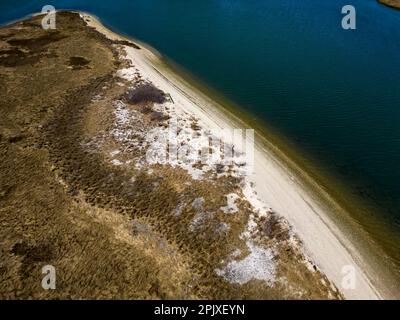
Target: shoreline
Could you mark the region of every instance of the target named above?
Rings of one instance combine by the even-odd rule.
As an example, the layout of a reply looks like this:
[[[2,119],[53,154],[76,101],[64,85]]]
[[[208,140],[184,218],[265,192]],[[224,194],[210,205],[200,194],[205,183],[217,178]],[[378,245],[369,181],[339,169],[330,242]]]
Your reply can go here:
[[[372,283],[364,270],[366,266],[362,257],[354,258],[359,254],[352,244],[338,227],[330,218],[326,208],[311,190],[307,190],[302,183],[303,177],[298,178],[291,167],[286,165],[291,162],[289,158],[283,160],[275,154],[277,150],[271,150],[272,145],[266,139],[256,132],[255,165],[255,171],[260,172],[257,176],[252,178],[258,194],[293,226],[295,232],[304,243],[305,255],[310,257],[335,285],[340,288],[343,275],[340,268],[345,265],[355,265],[357,272],[358,287],[354,290],[341,290],[347,299],[381,299],[382,295]],[[180,95],[185,99],[189,99],[193,107],[189,111],[211,127],[228,128],[242,128],[246,123],[204,94],[171,70],[163,63],[161,54],[142,42],[115,33],[103,26],[98,18],[83,12],[78,12],[84,17],[90,17],[90,21],[85,21],[112,40],[126,40],[136,43],[141,46],[141,50],[137,50],[128,54],[128,58],[134,62],[136,67],[151,81],[165,91],[175,90],[175,94]],[[275,182],[274,185],[262,183],[266,180]]]
[[[383,5],[396,10],[400,10],[400,1],[398,0],[378,0],[379,3]]]
[[[371,283],[364,271],[366,265],[360,258],[355,259],[350,252],[357,254],[351,242],[347,240],[337,226],[330,220],[325,208],[314,197],[309,190],[303,190],[299,182],[294,183],[291,168],[285,168],[277,157],[263,145],[258,136],[255,149],[255,171],[263,173],[251,179],[255,184],[256,192],[271,206],[288,221],[302,241],[305,253],[337,287],[341,289],[341,282],[343,275],[341,271],[344,265],[354,265],[357,275],[358,285],[355,290],[346,290],[340,289],[347,299],[383,299],[382,295]],[[224,110],[209,98],[204,96],[184,80],[163,66],[160,52],[153,52],[152,48],[139,41],[118,35],[104,26],[97,17],[80,12],[81,14],[89,16],[91,20],[88,24],[111,39],[132,41],[141,46],[141,50],[128,56],[139,70],[151,81],[163,90],[168,92],[168,86],[178,90],[186,97],[190,97],[198,107],[189,111],[212,127],[226,128],[230,127],[237,128],[245,123],[232,114],[227,115]],[[275,184],[263,184],[265,180],[274,180]],[[302,212],[301,217],[296,213]],[[279,184],[279,190],[275,187]]]

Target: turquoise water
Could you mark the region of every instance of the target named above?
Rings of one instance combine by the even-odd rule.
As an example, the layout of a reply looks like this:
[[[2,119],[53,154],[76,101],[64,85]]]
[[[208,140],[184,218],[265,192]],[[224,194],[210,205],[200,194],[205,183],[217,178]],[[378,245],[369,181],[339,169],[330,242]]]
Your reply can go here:
[[[54,0],[50,3],[59,9],[77,9],[96,14],[107,26],[148,43],[233,101],[245,108],[253,117],[262,120],[313,158],[318,166],[334,175],[349,186],[351,192],[376,206],[379,217],[400,233],[400,44],[400,12],[380,5],[374,0],[351,0],[357,11],[357,30],[342,30],[341,25],[341,8],[349,2],[340,0],[252,0],[204,0],[200,1],[180,0],[124,0],[120,1],[82,0]],[[1,0],[0,23],[4,23],[38,11],[50,1]],[[400,243],[395,243],[394,250],[400,251]]]

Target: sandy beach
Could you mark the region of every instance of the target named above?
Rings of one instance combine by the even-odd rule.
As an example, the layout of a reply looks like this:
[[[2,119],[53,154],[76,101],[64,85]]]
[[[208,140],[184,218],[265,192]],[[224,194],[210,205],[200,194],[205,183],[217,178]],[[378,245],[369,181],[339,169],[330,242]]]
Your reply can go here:
[[[381,299],[383,295],[371,284],[370,277],[365,271],[365,263],[347,238],[331,220],[325,206],[308,190],[304,186],[291,169],[283,165],[281,161],[256,136],[254,167],[254,174],[248,178],[254,184],[258,199],[272,208],[281,215],[285,217],[303,243],[305,253],[320,269],[341,291],[347,299]],[[127,57],[142,75],[157,87],[171,95],[176,107],[181,109],[193,115],[201,121],[201,125],[207,128],[243,128],[243,123],[193,87],[166,67],[161,60],[159,54],[141,44],[141,50],[135,50],[126,46]],[[111,39],[124,39],[103,26],[95,17],[83,14],[84,19],[91,25]],[[348,289],[342,288],[342,283],[346,266],[353,266],[356,274],[356,288]]]

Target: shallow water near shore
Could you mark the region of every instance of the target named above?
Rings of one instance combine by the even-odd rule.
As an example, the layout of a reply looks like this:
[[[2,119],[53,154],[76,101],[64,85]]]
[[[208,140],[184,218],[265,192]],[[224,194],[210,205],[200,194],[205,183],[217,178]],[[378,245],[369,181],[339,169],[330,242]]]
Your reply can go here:
[[[400,171],[398,167],[400,160],[400,89],[400,61],[398,54],[400,47],[400,13],[380,5],[373,0],[354,0],[353,4],[357,10],[357,31],[341,30],[341,7],[348,3],[338,0],[320,2],[309,0],[300,2],[293,0],[260,2],[236,1],[207,1],[187,2],[183,5],[181,1],[120,1],[115,6],[105,1],[64,0],[51,3],[57,8],[84,10],[98,16],[107,26],[150,44],[248,112],[249,118],[265,124],[307,159],[303,163],[307,168],[333,177],[351,191],[344,196],[341,190],[324,181],[336,196],[346,198],[349,203],[360,197],[369,209],[358,212],[355,217],[382,243],[399,263],[400,243],[387,233],[388,228],[400,235]],[[0,23],[4,23],[41,10],[46,1],[2,1]]]

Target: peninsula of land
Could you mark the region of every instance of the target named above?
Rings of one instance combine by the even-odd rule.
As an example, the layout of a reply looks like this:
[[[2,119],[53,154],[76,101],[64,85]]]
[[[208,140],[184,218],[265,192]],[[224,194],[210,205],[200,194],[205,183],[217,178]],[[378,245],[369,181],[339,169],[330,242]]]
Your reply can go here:
[[[1,239],[0,298],[46,298],[198,299],[380,299],[388,295],[378,276],[369,269],[364,258],[330,217],[328,208],[275,153],[255,134],[253,159],[243,158],[245,151],[231,139],[229,146],[234,151],[229,162],[220,162],[212,158],[198,158],[198,147],[204,152],[204,139],[224,141],[229,130],[245,128],[246,124],[171,70],[157,53],[146,45],[123,37],[107,29],[94,16],[77,12],[57,12],[57,30],[42,30],[40,14],[0,29],[0,87],[3,93],[0,99],[0,230]],[[43,265],[53,265],[57,271],[57,290],[45,291],[41,286]],[[208,143],[206,154],[219,154],[221,146]],[[175,128],[173,142],[162,140],[170,136],[171,128]],[[353,272],[357,283],[348,282],[348,273]],[[171,146],[179,156],[171,156]]]
[[[377,0],[381,3],[390,7],[397,8],[395,9],[400,9],[400,0]]]

